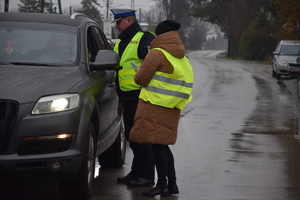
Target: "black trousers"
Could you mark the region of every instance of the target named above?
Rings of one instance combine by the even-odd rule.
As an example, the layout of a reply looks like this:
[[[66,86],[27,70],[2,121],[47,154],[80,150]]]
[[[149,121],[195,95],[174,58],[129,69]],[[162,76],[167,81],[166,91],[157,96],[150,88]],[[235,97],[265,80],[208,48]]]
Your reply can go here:
[[[174,158],[172,153],[168,145],[154,144],[153,143],[153,148],[155,160],[156,170],[157,168],[158,179],[158,183],[166,183],[168,177],[168,181],[171,182],[175,183],[176,181],[176,174],[175,169]]]
[[[154,155],[153,151],[152,146],[151,144],[145,144],[135,143],[129,142],[129,145],[133,152],[133,159],[131,169],[131,173],[135,176],[143,178],[148,179],[154,180],[155,176],[155,172]],[[127,141],[129,141],[129,135],[130,131],[133,126],[134,122],[134,116],[137,108],[138,100],[134,101],[129,101],[123,102],[123,114],[125,129],[125,136]]]

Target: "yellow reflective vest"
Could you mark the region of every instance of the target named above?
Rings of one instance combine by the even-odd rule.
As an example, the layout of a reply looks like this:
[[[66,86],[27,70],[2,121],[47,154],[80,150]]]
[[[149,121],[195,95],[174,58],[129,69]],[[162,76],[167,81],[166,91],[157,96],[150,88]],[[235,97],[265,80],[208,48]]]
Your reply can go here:
[[[156,71],[148,85],[142,88],[139,98],[149,102],[152,104],[161,106],[169,108],[177,108],[183,110],[188,103],[192,100],[192,89],[194,77],[192,68],[187,57],[181,58],[176,58],[166,51],[162,49],[158,48],[153,49],[161,50],[164,55],[173,66],[174,70],[173,74],[169,74],[157,71]]]
[[[139,67],[141,66],[142,62],[142,61],[138,56],[138,47],[141,39],[144,34],[144,32],[137,32],[125,49],[120,59],[119,66],[122,66],[121,67],[117,74],[118,76],[119,84],[120,88],[122,91],[126,91],[139,90],[141,87],[134,82],[134,77],[136,73],[134,69],[130,63],[133,62]],[[115,44],[114,49],[114,50],[119,56],[119,46],[120,40]]]

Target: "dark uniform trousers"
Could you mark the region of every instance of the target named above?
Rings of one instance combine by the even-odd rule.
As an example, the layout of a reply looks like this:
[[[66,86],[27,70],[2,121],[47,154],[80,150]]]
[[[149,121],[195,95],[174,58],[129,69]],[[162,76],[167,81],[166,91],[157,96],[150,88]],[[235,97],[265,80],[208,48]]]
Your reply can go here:
[[[153,149],[151,144],[145,144],[135,143],[129,142],[129,145],[133,152],[134,157],[133,158],[131,169],[131,173],[135,176],[151,180],[154,180],[155,174],[155,165]],[[138,100],[133,100],[135,101],[127,101],[123,102],[123,114],[125,129],[125,136],[127,141],[129,141],[129,135],[130,131],[133,126],[135,113],[137,108]]]

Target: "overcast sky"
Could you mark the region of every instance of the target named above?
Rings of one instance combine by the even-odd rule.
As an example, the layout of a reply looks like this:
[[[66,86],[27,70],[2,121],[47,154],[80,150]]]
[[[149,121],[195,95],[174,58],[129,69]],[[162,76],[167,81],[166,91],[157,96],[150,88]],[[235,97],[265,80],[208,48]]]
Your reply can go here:
[[[155,1],[151,0],[133,0],[134,4],[135,4],[133,8],[137,10],[141,8],[142,9],[148,10],[153,6],[155,5]],[[132,0],[109,0],[110,4],[110,8],[116,7],[121,8],[131,8],[131,4]],[[79,3],[83,0],[61,0],[62,10],[69,9],[70,6],[74,7],[82,5]],[[104,7],[100,8],[99,9],[103,15],[104,14],[106,13],[106,4],[107,0],[97,0],[98,3],[102,6]],[[17,7],[17,4],[21,2],[18,0],[9,0],[10,5],[9,6],[9,10],[18,8]],[[6,0],[0,0],[0,5],[1,9],[0,12],[4,12],[4,1]],[[53,0],[51,1],[55,4],[57,4],[58,0]],[[46,0],[44,1],[48,2],[51,0]]]

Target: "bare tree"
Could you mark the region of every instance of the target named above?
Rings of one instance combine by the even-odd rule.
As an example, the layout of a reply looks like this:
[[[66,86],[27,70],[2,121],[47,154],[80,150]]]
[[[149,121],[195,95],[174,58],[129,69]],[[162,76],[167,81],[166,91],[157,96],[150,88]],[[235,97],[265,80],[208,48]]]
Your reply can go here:
[[[203,45],[206,41],[206,37],[208,30],[208,26],[207,22],[204,22],[199,19],[201,18],[193,18],[193,22],[191,27],[189,28],[188,35],[188,46],[187,48],[191,50],[201,50],[203,47]]]
[[[213,0],[209,1],[205,0],[191,0],[193,3],[193,10],[192,15],[195,16],[200,17],[205,20],[220,26],[222,31],[228,35],[228,49],[227,54],[234,57],[239,56],[239,44],[240,38],[244,31],[249,25],[250,23],[258,17],[261,11],[264,6],[269,4],[273,0],[250,0]]]
[[[158,22],[162,21],[166,19],[174,20],[181,23],[181,27],[179,31],[179,34],[181,39],[185,45],[189,45],[187,43],[186,32],[189,27],[190,27],[192,22],[191,17],[189,14],[190,6],[190,1],[188,0],[156,0],[156,7],[157,7],[159,11],[158,18]]]
[[[101,25],[103,23],[101,19],[102,18],[100,12],[98,8],[97,10],[97,6],[101,6],[100,5],[97,1],[98,0],[82,0],[81,5],[83,6],[77,10],[74,11],[81,13],[82,13],[86,15]]]
[[[186,20],[190,21],[191,19],[189,13],[190,5],[190,1],[188,0],[156,0],[157,6],[157,8],[160,8],[161,14],[164,16],[160,18],[169,19],[175,20],[182,23],[183,22]]]
[[[45,2],[43,5],[42,2],[39,0],[20,0],[20,3],[18,5],[18,10],[19,12],[34,13],[40,13],[47,9],[47,8],[49,5],[50,4]]]

